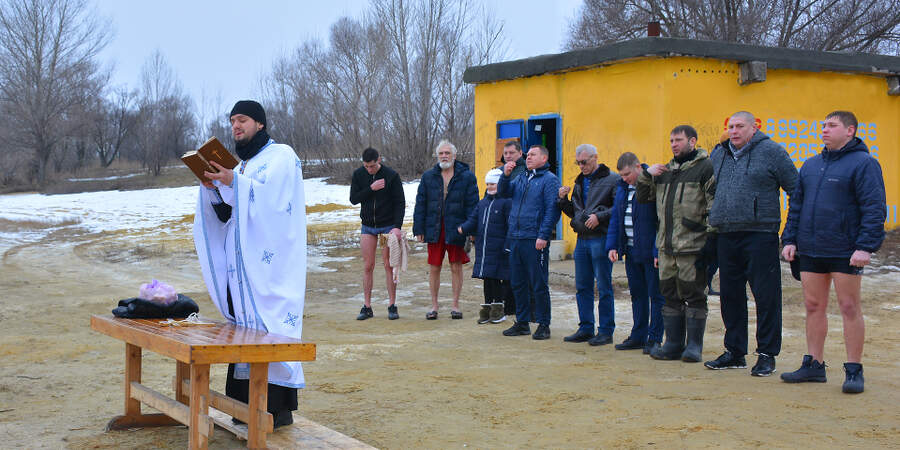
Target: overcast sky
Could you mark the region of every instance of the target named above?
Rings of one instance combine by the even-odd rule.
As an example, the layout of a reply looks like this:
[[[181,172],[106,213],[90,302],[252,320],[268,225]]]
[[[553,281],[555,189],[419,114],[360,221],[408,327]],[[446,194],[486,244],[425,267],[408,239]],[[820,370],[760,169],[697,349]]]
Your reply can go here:
[[[308,38],[317,37],[326,42],[329,28],[341,16],[357,16],[369,6],[367,0],[329,0],[325,1],[277,0],[238,1],[230,0],[158,0],[150,1],[96,0],[98,12],[111,20],[114,31],[113,39],[101,55],[104,62],[114,65],[112,83],[136,88],[139,84],[141,67],[155,50],[159,49],[197,105],[203,109],[226,105],[226,109],[238,99],[257,97],[259,77],[269,71],[276,57],[289,53]],[[561,51],[569,23],[582,0],[471,0],[477,4],[484,4],[493,9],[498,19],[504,20],[510,60]]]

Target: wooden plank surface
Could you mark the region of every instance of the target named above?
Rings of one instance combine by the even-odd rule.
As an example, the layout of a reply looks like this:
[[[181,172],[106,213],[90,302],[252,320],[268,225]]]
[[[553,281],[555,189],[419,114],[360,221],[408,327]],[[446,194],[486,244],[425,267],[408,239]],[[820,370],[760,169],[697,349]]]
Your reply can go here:
[[[91,326],[94,330],[137,346],[183,362],[205,364],[246,362],[250,363],[282,361],[315,361],[316,353],[315,344],[305,343],[297,339],[248,328],[220,322],[216,322],[216,326],[186,326],[180,327],[160,326],[161,319],[122,319],[107,315],[92,315]]]
[[[353,449],[368,450],[376,448],[307,419],[295,412],[293,416],[294,424],[281,427],[267,435],[266,445],[270,449],[277,449],[292,450],[300,448],[305,449]],[[240,439],[247,440],[248,432],[246,424],[234,424],[231,420],[231,416],[211,408],[209,415],[217,426],[227,430]]]

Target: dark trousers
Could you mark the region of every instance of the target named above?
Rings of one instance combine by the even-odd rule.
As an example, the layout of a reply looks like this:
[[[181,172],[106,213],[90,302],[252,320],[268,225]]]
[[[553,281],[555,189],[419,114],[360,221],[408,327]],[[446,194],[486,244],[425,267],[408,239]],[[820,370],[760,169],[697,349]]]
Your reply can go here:
[[[550,326],[551,318],[549,288],[548,284],[549,270],[548,262],[549,256],[549,246],[540,251],[535,249],[535,239],[510,239],[510,253],[511,283],[516,305],[516,318],[518,322],[528,323],[531,319],[533,313],[537,323]],[[534,298],[533,307],[530,298]]]
[[[779,258],[779,242],[777,234],[773,232],[732,232],[718,234],[718,252],[721,312],[726,330],[724,340],[725,348],[733,354],[740,356],[748,354],[748,314],[746,288],[748,281],[756,303],[757,317],[757,352],[773,356],[780,354],[782,322],[782,301],[781,274]]]
[[[293,388],[285,387],[268,383],[267,411],[273,414],[283,411],[293,411],[298,409],[298,388]],[[226,396],[243,402],[248,404],[249,392],[249,379],[235,379],[234,374],[236,364],[228,364],[225,390]],[[233,302],[229,287],[227,289],[227,302],[230,315],[234,316]]]
[[[511,287],[510,280],[505,280],[490,278],[484,278],[484,294],[485,304],[504,303],[504,314],[509,315],[514,315],[516,311],[515,302]]]
[[[280,386],[268,383],[267,411],[272,414],[282,411],[293,411],[298,409],[298,389]],[[229,364],[227,373],[226,386],[226,396],[230,397],[248,404],[249,392],[249,380],[234,378],[235,364]]]
[[[651,341],[656,342],[662,342],[663,331],[662,310],[665,301],[659,289],[659,272],[652,262],[635,262],[627,256],[628,252],[626,251],[625,265],[632,305],[633,325],[630,335],[631,339],[641,342]]]

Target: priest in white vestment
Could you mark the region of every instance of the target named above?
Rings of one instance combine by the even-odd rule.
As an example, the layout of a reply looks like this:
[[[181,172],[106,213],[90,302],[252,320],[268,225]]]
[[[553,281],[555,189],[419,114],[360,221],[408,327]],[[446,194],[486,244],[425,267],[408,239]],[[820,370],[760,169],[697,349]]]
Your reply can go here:
[[[205,173],[210,180],[200,188],[194,224],[195,245],[211,300],[227,320],[238,325],[301,339],[306,277],[306,228],[305,203],[301,163],[290,146],[276,143],[267,134],[264,108],[256,101],[244,100],[236,103],[229,116],[240,164],[232,171],[217,165],[218,173]],[[276,426],[292,423],[291,411],[297,410],[297,389],[306,386],[300,362],[278,362],[269,364],[269,387],[268,410],[273,414]],[[230,364],[225,394],[247,403],[249,370],[248,364]]]

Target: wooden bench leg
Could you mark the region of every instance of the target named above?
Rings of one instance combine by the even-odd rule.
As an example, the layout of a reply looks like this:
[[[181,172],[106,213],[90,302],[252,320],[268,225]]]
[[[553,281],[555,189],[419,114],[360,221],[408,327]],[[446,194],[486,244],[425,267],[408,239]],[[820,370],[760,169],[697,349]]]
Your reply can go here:
[[[263,416],[267,411],[267,395],[268,363],[250,363],[249,398],[248,442],[248,448],[266,448],[266,432],[259,427]]]
[[[208,445],[209,424],[207,417],[209,412],[208,408],[209,390],[209,376],[210,364],[190,364],[190,414],[189,437],[189,449],[206,449]]]
[[[189,405],[190,398],[185,389],[185,380],[190,380],[190,365],[176,360],[176,370],[174,387],[175,395],[175,400],[185,405]]]
[[[126,342],[125,373],[125,416],[133,417],[141,415],[141,402],[131,397],[131,382],[141,382],[142,349],[138,346]]]
[[[177,421],[163,414],[149,414],[145,415],[141,413],[141,402],[133,397],[132,382],[141,383],[142,348],[126,342],[125,361],[124,415],[114,417],[107,425],[106,430],[118,430],[141,427],[152,427],[178,425]]]

